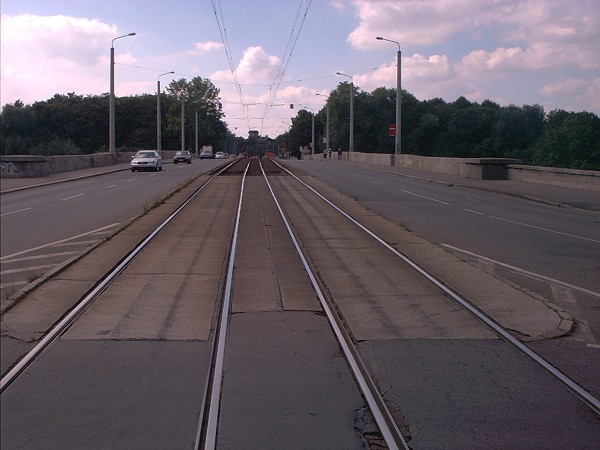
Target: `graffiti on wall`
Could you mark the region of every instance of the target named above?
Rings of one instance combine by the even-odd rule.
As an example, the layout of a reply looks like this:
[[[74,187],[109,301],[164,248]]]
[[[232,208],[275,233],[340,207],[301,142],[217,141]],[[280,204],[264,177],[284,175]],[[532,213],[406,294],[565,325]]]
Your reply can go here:
[[[20,172],[17,166],[12,162],[4,162],[4,161],[0,163],[1,170],[1,174],[4,175],[12,175]]]

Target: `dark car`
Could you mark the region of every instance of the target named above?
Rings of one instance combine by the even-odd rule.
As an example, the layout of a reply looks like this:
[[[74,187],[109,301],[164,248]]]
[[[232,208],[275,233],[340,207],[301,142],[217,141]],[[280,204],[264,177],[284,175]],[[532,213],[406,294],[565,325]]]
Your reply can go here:
[[[178,164],[180,162],[184,163],[191,164],[192,160],[191,152],[187,151],[177,151],[174,157],[173,162],[174,164]]]
[[[209,150],[203,150],[200,154],[200,159],[214,159],[214,154]]]

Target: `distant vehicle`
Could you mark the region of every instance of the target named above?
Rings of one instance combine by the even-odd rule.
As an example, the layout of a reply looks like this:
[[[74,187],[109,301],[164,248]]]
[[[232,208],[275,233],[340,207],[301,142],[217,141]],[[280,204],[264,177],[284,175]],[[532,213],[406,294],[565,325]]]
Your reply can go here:
[[[217,152],[215,155],[215,159],[224,159],[224,152]]]
[[[153,150],[141,150],[136,153],[131,162],[131,170],[132,172],[145,170],[162,171],[162,161],[161,157],[157,151]]]
[[[191,152],[187,151],[177,151],[175,154],[173,161],[174,164],[178,164],[180,162],[184,163],[191,164],[192,160]]]
[[[209,150],[203,150],[200,154],[200,159],[214,159],[215,157],[215,155]]]

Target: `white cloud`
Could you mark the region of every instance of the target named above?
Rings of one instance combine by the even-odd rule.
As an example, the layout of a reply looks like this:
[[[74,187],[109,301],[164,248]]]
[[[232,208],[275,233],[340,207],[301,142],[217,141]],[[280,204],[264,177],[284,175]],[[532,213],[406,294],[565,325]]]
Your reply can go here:
[[[427,57],[419,54],[415,54],[411,56],[402,58],[402,81],[403,89],[410,85],[409,91],[420,85],[429,85],[432,83],[439,83],[455,79],[456,75],[453,67],[450,63],[447,56],[443,55],[434,55]],[[362,75],[354,76],[354,81],[362,90],[371,91],[381,86],[396,86],[397,69],[396,58],[388,65],[384,65],[372,72]]]
[[[196,43],[194,44],[196,49],[198,50],[199,54],[203,54],[208,53],[214,51],[222,50],[225,46],[221,43],[215,42],[209,41],[211,42],[202,42]]]
[[[49,61],[53,61],[85,66],[97,64],[100,58],[106,51],[108,44],[117,32],[115,27],[94,20],[62,16],[35,16],[26,14],[17,16],[2,16],[2,36],[3,48],[9,48],[11,52],[3,57],[11,59],[21,54],[28,55],[32,53],[44,55]]]
[[[554,99],[564,97],[566,102],[569,98],[573,105],[570,105],[574,110],[579,110],[584,109],[590,111],[596,111],[600,110],[600,78],[595,78],[591,81],[586,79],[571,77],[564,77],[542,86],[541,93],[548,98],[550,103]],[[572,106],[574,105],[580,105],[579,108]],[[567,108],[563,105],[562,109]],[[553,105],[551,109],[556,108]]]
[[[580,95],[585,94],[589,85],[589,81],[582,79],[567,77],[547,84],[542,88],[541,92],[545,95],[563,94],[576,95]]]
[[[485,43],[487,35],[499,36],[506,44],[508,50],[518,47],[526,52],[525,59],[535,58],[533,65],[543,68],[556,64],[573,62],[584,68],[597,68],[597,44],[600,40],[600,14],[589,13],[597,10],[597,0],[561,1],[532,0],[528,1],[507,0],[353,0],[360,23],[348,37],[348,42],[358,49],[372,49],[382,47],[374,38],[379,35],[399,42],[403,48],[419,45],[445,46],[460,33],[463,45]]]
[[[118,33],[115,27],[95,20],[62,16],[37,16],[25,14],[16,16],[2,15],[2,104],[10,103],[20,99],[27,103],[52,97],[56,93],[76,92],[86,94],[107,92],[109,88],[106,73],[109,56],[108,48],[111,41]],[[137,60],[130,52],[117,53],[116,63],[131,64]]]
[[[355,4],[360,22],[358,27],[349,35],[348,42],[353,46],[363,49],[370,49],[382,45],[376,42],[375,37],[381,35],[389,39],[400,42],[402,46],[418,44],[439,44],[458,31],[471,26],[474,9],[480,9],[479,3],[471,0],[409,0],[401,1],[391,0],[371,1],[355,0]]]
[[[237,78],[241,84],[269,84],[273,82],[280,65],[280,59],[275,56],[269,55],[259,46],[246,48],[243,53],[243,56],[236,69],[235,68]],[[222,80],[232,81],[232,75],[230,71],[224,70],[212,73],[211,78]]]
[[[554,67],[573,67],[583,70],[587,70],[600,68],[600,59],[591,57],[584,52],[572,49],[568,46],[560,46],[549,43],[539,43],[525,49],[519,47],[499,48],[490,52],[476,49],[465,56],[459,66],[463,74],[470,74],[470,78],[477,78],[481,72],[494,71],[538,71]]]
[[[334,8],[341,11],[345,11],[346,10],[346,6],[343,0],[331,0],[330,5]]]

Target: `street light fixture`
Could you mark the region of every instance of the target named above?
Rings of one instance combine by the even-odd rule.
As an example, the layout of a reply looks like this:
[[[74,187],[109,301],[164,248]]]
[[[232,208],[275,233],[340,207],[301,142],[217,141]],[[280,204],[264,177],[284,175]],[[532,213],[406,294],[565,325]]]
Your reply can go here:
[[[171,71],[158,75],[157,84],[157,151],[160,152],[161,150],[161,115],[160,86],[160,77],[164,75],[170,74],[174,74],[174,71]]]
[[[109,153],[115,153],[115,106],[114,83],[114,41],[118,39],[131,36],[135,36],[137,34],[134,32],[128,34],[116,37],[117,38],[112,39],[110,54],[110,83],[109,106]]]
[[[352,160],[352,156],[354,148],[354,118],[353,93],[354,89],[353,82],[353,77],[349,75],[339,72],[337,72],[337,75],[343,76],[347,77],[351,79],[350,88],[351,88],[350,97],[350,120],[349,143],[349,160]]]
[[[326,149],[324,150],[329,151],[330,149],[330,117],[329,100],[329,96],[326,96],[322,94],[316,93],[317,97],[318,96],[326,97]]]
[[[401,90],[401,52],[400,43],[396,41],[387,39],[377,35],[376,39],[390,42],[394,43],[398,45],[397,58],[397,82],[396,115],[396,124],[395,141],[394,164],[396,166],[398,155],[402,153],[401,150],[401,99],[402,95]]]
[[[185,99],[183,91],[182,90],[181,97],[181,151],[185,151]]]

